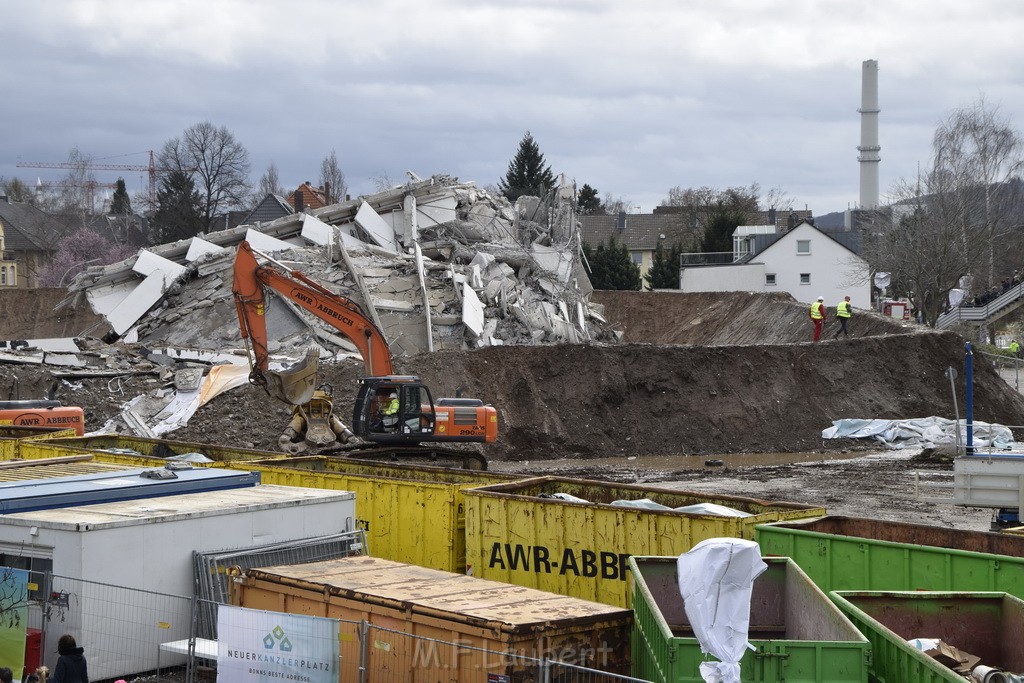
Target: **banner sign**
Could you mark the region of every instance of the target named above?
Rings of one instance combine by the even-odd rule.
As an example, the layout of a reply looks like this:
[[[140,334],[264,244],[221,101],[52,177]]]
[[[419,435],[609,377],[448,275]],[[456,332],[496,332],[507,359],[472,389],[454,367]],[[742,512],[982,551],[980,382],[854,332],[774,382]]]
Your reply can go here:
[[[236,683],[292,682],[297,683],[337,683],[339,676],[340,654],[340,625],[338,620],[265,611],[224,605],[220,605],[218,611],[218,681]]]
[[[18,677],[23,669],[26,644],[28,584],[29,571],[21,569],[0,567],[0,662],[11,669]]]

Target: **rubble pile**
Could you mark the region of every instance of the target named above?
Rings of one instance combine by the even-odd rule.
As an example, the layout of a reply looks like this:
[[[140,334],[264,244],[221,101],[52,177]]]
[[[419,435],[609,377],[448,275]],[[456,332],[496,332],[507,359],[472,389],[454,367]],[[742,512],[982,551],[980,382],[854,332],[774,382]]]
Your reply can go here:
[[[575,343],[594,339],[613,340],[615,336],[588,301],[591,287],[579,261],[580,236],[572,208],[573,186],[562,186],[544,200],[527,196],[513,205],[478,188],[446,176],[435,176],[381,193],[251,226],[243,226],[145,250],[131,260],[85,271],[69,288],[109,321],[114,333],[126,342],[223,351],[242,347],[231,294],[234,247],[244,239],[288,269],[301,271],[311,279],[356,302],[382,329],[397,357],[437,350],[512,344]],[[312,338],[329,354],[356,350],[337,331],[278,296],[268,310],[268,333],[273,351],[296,359]]]
[[[76,277],[61,308],[87,306],[110,327],[92,332],[104,340],[48,339],[3,355],[0,361],[66,366],[53,375],[70,382],[82,378],[145,374],[155,379],[153,390],[125,402],[122,412],[100,430],[159,436],[182,427],[200,406],[221,392],[244,383],[249,368],[232,294],[235,248],[244,240],[262,255],[261,261],[304,276],[353,302],[382,330],[395,357],[496,346],[613,341],[617,338],[589,300],[592,288],[580,262],[581,240],[574,205],[575,187],[564,181],[545,198],[523,197],[514,204],[447,175],[422,180],[411,173],[407,185],[314,210],[307,209],[269,222],[247,225],[141,250],[133,258],[107,266],[90,268]],[[275,368],[300,359],[311,344],[319,347],[321,359],[353,359],[362,366],[355,346],[337,330],[286,298],[269,291],[266,318],[269,347]],[[182,386],[182,372],[192,380]]]

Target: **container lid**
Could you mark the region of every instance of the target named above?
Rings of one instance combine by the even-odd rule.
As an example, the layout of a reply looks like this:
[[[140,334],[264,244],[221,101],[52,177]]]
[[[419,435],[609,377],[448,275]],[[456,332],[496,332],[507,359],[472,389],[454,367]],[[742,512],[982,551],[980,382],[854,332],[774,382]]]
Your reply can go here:
[[[631,610],[529,588],[372,557],[351,557],[316,563],[261,568],[247,571],[249,579],[282,584],[309,590],[321,595],[326,594],[488,627],[510,632],[528,631],[555,625],[561,626],[629,617]]]

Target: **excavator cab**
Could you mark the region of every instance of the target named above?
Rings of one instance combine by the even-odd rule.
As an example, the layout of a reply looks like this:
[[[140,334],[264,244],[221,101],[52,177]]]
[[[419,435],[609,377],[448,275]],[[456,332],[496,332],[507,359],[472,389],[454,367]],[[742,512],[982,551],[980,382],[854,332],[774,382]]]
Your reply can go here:
[[[363,378],[355,402],[353,421],[353,432],[363,440],[379,443],[415,443],[431,440],[434,433],[435,415],[433,400],[430,391],[416,376],[393,376]]]
[[[482,400],[469,398],[441,398],[434,400],[428,387],[416,376],[391,375],[387,376],[362,378],[354,407],[352,430],[355,435],[367,441],[381,443],[458,442],[492,443],[497,438],[497,415],[493,406],[483,404]]]

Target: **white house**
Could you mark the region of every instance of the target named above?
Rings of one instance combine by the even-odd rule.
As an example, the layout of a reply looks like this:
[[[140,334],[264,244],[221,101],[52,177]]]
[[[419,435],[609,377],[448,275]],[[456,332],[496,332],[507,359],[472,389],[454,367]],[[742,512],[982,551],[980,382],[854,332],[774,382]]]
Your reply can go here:
[[[788,292],[798,301],[810,304],[820,295],[831,308],[847,294],[855,308],[871,308],[869,268],[867,262],[855,253],[859,248],[854,232],[825,232],[804,221],[786,233],[778,234],[751,234],[740,226],[734,234],[734,263],[726,265],[686,265],[680,270],[680,289],[684,292],[724,292],[729,291]]]

